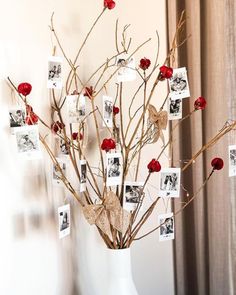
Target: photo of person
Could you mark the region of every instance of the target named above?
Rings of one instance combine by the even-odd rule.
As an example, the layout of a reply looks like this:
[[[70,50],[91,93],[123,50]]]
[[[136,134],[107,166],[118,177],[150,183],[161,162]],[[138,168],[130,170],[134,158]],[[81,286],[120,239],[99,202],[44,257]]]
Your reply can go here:
[[[160,183],[159,196],[162,197],[179,197],[180,183],[180,168],[169,168],[167,169],[162,169],[160,173]]]
[[[230,145],[229,148],[229,177],[231,177],[236,176],[236,145]]]
[[[63,187],[63,183],[61,179],[62,177],[62,173],[63,173],[66,177],[66,163],[63,159],[59,158],[57,158],[57,161],[60,166],[60,167],[62,171],[62,172],[61,174],[61,172],[56,164],[53,164],[53,184],[59,186]]]
[[[121,183],[121,170],[122,172],[121,163],[121,154],[119,153],[107,153],[107,158],[106,162],[107,166],[106,165],[107,171],[107,186],[118,185]]]
[[[60,139],[60,153],[63,155],[69,155],[68,147],[67,146],[64,140],[62,139]]]
[[[118,82],[121,82],[132,81],[136,79],[135,62],[134,58],[133,57],[129,58],[128,54],[122,54],[124,55],[120,55],[117,59],[116,64],[119,68],[117,78]]]
[[[113,100],[112,98],[107,96],[103,96],[103,125],[104,127],[108,127],[112,128],[113,124]]]
[[[48,62],[48,88],[62,88],[62,59],[59,57],[57,57],[51,56]]]
[[[161,241],[171,240],[174,239],[174,220],[173,213],[167,213],[169,214],[165,214],[159,215],[158,219],[159,219],[160,230],[159,239]]]
[[[173,71],[173,76],[169,79],[170,95],[172,99],[176,99],[178,98],[180,99],[185,98],[190,96],[189,86],[188,81],[187,75],[187,71],[185,67],[181,68],[175,69]]]
[[[68,122],[71,123],[77,123],[80,121],[81,117],[85,116],[85,99],[83,95],[70,95],[66,97],[67,107],[67,114]]]
[[[58,208],[58,212],[59,230],[59,237],[60,239],[66,237],[64,236],[68,236],[70,233],[70,206],[69,204]]]
[[[40,149],[39,135],[38,131],[38,127],[34,125],[35,126],[28,126],[18,127],[15,132],[16,137],[17,151],[21,156],[26,157],[30,159],[33,158],[37,158],[41,156]]]
[[[182,99],[174,99],[170,97],[168,101],[168,116],[169,120],[174,120],[181,119],[182,117]]]
[[[142,200],[141,200],[144,193],[143,192],[143,187],[144,183],[138,182],[125,182],[124,186],[124,190],[123,207],[125,209],[128,211],[133,211]]]
[[[25,124],[25,117],[26,113],[24,109],[18,108],[17,109],[13,109],[9,111],[10,125],[11,128],[20,127],[24,126]]]
[[[87,167],[86,160],[80,160],[80,192],[82,192],[86,191],[87,174]]]

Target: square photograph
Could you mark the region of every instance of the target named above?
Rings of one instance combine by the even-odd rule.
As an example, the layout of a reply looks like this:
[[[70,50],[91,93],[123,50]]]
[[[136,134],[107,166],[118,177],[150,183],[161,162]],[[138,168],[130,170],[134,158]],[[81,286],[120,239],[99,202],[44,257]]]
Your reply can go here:
[[[174,239],[174,220],[173,213],[168,213],[166,214],[162,214],[158,216],[158,221],[160,226],[159,231],[159,241],[165,241]]]
[[[103,127],[107,127],[112,128],[113,124],[113,99],[111,97],[107,96],[103,96]]]
[[[59,233],[59,237],[60,239],[65,237],[69,235],[70,233],[70,224],[71,226],[70,219],[70,205],[68,204],[69,205],[65,205],[58,208],[58,215]]]
[[[119,67],[117,78],[118,82],[123,82],[132,81],[136,79],[135,61],[134,57],[130,57],[130,59],[128,54],[123,54],[119,56],[118,55],[116,62],[117,67]]]
[[[173,70],[173,76],[169,79],[170,97],[173,99],[180,99],[188,97],[190,97],[189,85],[188,82],[187,71],[185,67],[181,68],[178,68]]]
[[[107,153],[106,163],[107,175],[107,186],[120,185],[122,180],[122,158],[121,153]]]
[[[176,99],[169,97],[168,102],[168,119],[171,120],[177,120],[182,118],[182,99]]]
[[[18,127],[15,132],[16,139],[17,151],[20,156],[29,159],[41,158],[40,144],[38,126],[32,125],[34,126],[28,126]]]
[[[61,89],[62,87],[62,59],[59,57],[51,56],[48,61],[48,80],[47,84],[48,88],[55,89]]]
[[[165,168],[167,169],[163,169],[160,171],[159,188],[159,196],[165,198],[165,197],[169,197],[176,198],[180,196],[180,182],[181,172],[180,168]]]
[[[123,204],[123,208],[128,211],[134,211],[140,202],[142,202],[142,196],[144,195],[143,188],[144,183],[142,182],[125,182],[124,185],[124,191]]]
[[[25,121],[26,113],[25,109],[21,108],[17,108],[9,110],[10,127],[11,128],[21,127],[25,125]]]
[[[231,177],[236,176],[236,145],[230,145],[229,148],[229,177]]]

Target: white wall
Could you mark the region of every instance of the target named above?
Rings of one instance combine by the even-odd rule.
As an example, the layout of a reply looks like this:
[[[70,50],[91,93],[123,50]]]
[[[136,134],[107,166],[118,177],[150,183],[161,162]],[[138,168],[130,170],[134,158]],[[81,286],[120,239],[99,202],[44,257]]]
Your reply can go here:
[[[44,160],[28,163],[20,161],[14,153],[14,140],[8,131],[8,107],[14,105],[14,97],[4,79],[8,75],[17,83],[28,80],[33,86],[30,102],[39,114],[49,119],[49,102],[46,84],[47,57],[51,54],[52,40],[48,27],[51,13],[55,11],[55,24],[66,52],[72,59],[82,39],[101,8],[103,1],[55,0],[42,1],[36,0],[10,0],[2,2],[0,14],[0,72],[1,76],[0,93],[1,106],[0,110],[1,142],[0,151],[1,165],[0,174],[2,214],[3,225],[0,249],[0,294],[9,295],[33,294],[37,295],[68,295],[72,294],[93,295],[103,294],[106,285],[105,248],[95,230],[85,222],[78,209],[74,208],[74,217],[77,226],[73,228],[72,237],[59,242],[57,235],[57,228],[53,215],[57,205],[62,205],[64,201],[64,194],[45,185],[49,180],[49,161],[45,154]],[[161,43],[160,62],[164,60],[166,47],[165,0],[130,1],[118,1],[117,6],[114,10],[106,12],[104,19],[100,21],[82,56],[81,65],[81,76],[84,80],[92,70],[103,61],[104,57],[112,55],[114,51],[114,31],[115,21],[119,16],[120,24],[131,24],[130,33],[133,39],[133,48],[151,36],[154,40],[137,54],[137,60],[145,56],[153,60],[156,46],[155,29],[159,31]],[[147,238],[134,244],[132,248],[132,262],[135,283],[141,295],[174,295],[173,288],[172,242],[159,243],[157,232]],[[157,154],[155,146],[145,152],[142,163],[145,172],[140,178],[145,176],[147,162]],[[157,106],[166,93],[166,84],[162,83],[161,88],[152,99]],[[157,211],[145,228],[150,229],[157,224]],[[127,97],[132,93],[127,86]],[[158,179],[153,175],[153,185]],[[110,85],[108,91],[115,91]],[[158,210],[163,212],[163,207]]]

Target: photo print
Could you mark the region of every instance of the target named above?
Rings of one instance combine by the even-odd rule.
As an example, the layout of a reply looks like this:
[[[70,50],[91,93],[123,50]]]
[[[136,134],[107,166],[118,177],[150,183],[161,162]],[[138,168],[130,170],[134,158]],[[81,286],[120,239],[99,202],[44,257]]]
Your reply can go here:
[[[107,179],[107,186],[120,185],[122,180],[122,158],[121,153],[107,153],[106,158]]]
[[[82,192],[86,191],[86,187],[87,175],[87,167],[86,160],[80,160],[80,192]]]
[[[17,108],[9,110],[10,127],[11,128],[21,127],[25,125],[25,121],[26,113],[25,109],[24,109],[20,107],[18,108]]]
[[[70,95],[66,97],[67,105],[67,112],[68,122],[71,123],[77,123],[81,120],[82,119],[80,118],[85,116],[85,97],[82,95]]]
[[[165,214],[162,214],[158,216],[158,221],[160,226],[159,231],[159,241],[163,241],[172,240],[174,239],[174,218],[173,213],[169,213]]]
[[[175,69],[173,71],[173,75],[169,80],[170,95],[172,99],[180,99],[188,97],[190,97],[189,84],[188,85],[187,71],[185,67],[181,68]]]
[[[48,61],[48,80],[47,84],[48,88],[55,89],[61,89],[62,87],[62,59],[59,57],[51,56]]]
[[[125,182],[124,185],[124,193],[123,204],[123,208],[128,211],[134,211],[138,205],[142,200],[141,200],[144,193],[143,192],[143,188],[144,182]]]
[[[182,99],[178,98],[179,99],[175,99],[171,97],[169,97],[168,102],[168,119],[170,120],[174,120],[181,119],[182,117]]]
[[[113,99],[111,97],[107,96],[103,96],[103,127],[107,127],[112,128],[113,126]]]
[[[59,237],[60,239],[65,237],[69,235],[70,235],[70,205],[68,204],[63,206],[62,206],[58,208],[58,215],[59,233]]]
[[[41,158],[40,144],[38,126],[32,125],[34,126],[28,126],[18,127],[15,131],[16,141],[17,147],[17,151],[20,156],[27,159],[36,159]]]
[[[119,68],[117,78],[118,82],[121,82],[132,81],[136,79],[135,61],[134,57],[130,57],[130,59],[128,54],[123,54],[117,57],[116,64]]]
[[[231,177],[236,176],[236,145],[230,145],[229,148],[229,177]]]
[[[176,198],[180,196],[180,182],[181,172],[180,168],[165,168],[167,169],[162,169],[160,172],[159,194],[159,197],[164,197],[162,198],[169,197]]]
[[[61,139],[61,137],[59,141],[60,149],[60,154],[63,155],[69,155],[68,147],[67,146],[64,140],[65,139]]]
[[[64,185],[61,179],[62,177],[61,171],[58,169],[57,165],[53,163],[53,168],[52,173],[53,179],[53,185],[57,186],[64,187]],[[57,161],[61,169],[63,174],[66,176],[67,168],[66,170],[67,166],[66,159],[60,158],[56,158]]]

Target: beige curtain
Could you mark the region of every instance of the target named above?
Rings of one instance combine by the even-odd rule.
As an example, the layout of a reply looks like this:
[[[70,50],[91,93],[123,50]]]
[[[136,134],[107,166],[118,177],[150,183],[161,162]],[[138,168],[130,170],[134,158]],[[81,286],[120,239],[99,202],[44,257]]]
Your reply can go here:
[[[177,22],[182,10],[186,10],[187,19],[186,34],[191,36],[185,45],[178,52],[177,66],[187,66],[191,92],[191,99],[184,99],[184,113],[187,114],[193,107],[194,100],[200,96],[204,96],[207,100],[207,108],[203,111],[196,112],[191,118],[183,123],[175,137],[174,156],[174,165],[180,165],[192,155],[218,131],[222,128],[227,120],[236,118],[236,5],[235,0],[167,0],[169,32],[170,40],[173,36]],[[225,162],[225,170],[215,173],[205,189],[194,202],[181,214],[176,219],[175,264],[176,294],[181,295],[231,295],[236,294],[236,178],[228,178],[228,144],[236,144],[235,131],[224,138],[200,158],[198,158],[194,166],[183,174],[183,186],[191,193],[199,188],[211,169],[210,163],[212,158],[216,156],[222,157]],[[175,211],[182,205],[177,201],[174,206]]]

